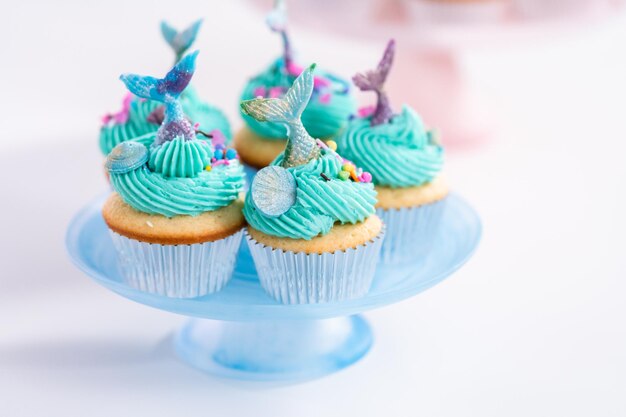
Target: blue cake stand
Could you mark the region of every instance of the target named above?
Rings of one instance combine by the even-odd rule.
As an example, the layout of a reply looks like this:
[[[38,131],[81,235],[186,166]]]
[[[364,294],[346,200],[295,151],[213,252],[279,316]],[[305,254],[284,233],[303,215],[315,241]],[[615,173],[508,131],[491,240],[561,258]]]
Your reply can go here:
[[[147,293],[127,286],[120,273],[111,239],[101,215],[101,208],[107,196],[102,196],[88,205],[75,216],[69,227],[66,238],[67,249],[72,260],[78,267],[97,282],[122,296],[149,306],[192,317],[177,333],[174,339],[176,352],[183,361],[203,371],[220,376],[249,380],[288,381],[311,379],[340,370],[356,362],[366,354],[374,341],[370,326],[358,313],[391,304],[413,296],[440,282],[462,266],[470,257],[477,246],[481,233],[481,224],[476,212],[461,198],[454,194],[450,196],[439,233],[429,254],[420,262],[395,267],[379,266],[370,292],[364,298],[334,303],[290,306],[279,304],[267,295],[260,286],[251,257],[244,240],[241,248],[233,278],[223,291],[215,294],[193,299],[176,299]]]

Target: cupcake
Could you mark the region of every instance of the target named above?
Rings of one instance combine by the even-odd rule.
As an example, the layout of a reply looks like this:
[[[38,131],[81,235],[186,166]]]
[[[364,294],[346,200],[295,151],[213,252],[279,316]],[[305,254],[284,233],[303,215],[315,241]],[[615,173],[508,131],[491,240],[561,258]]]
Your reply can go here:
[[[165,104],[164,119],[157,132],[153,134],[149,146],[144,145],[148,140],[123,142],[115,147],[107,158],[106,166],[114,192],[105,203],[102,213],[110,232],[117,252],[121,273],[129,285],[144,291],[170,297],[191,298],[219,291],[231,278],[245,223],[240,196],[244,186],[244,174],[234,149],[214,149],[211,141],[198,139],[192,125],[185,116],[179,98],[193,75],[197,51],[182,58],[163,79],[133,75],[123,75],[121,79],[135,96]]]
[[[259,122],[282,123],[288,127],[288,140],[285,149],[270,166],[260,170],[254,178],[245,201],[244,214],[248,223],[247,240],[263,288],[274,298],[283,304],[298,304],[331,302],[360,297],[367,293],[373,278],[383,237],[383,224],[375,214],[376,192],[368,179],[372,177],[343,160],[332,148],[310,136],[300,118],[314,90],[313,65],[302,72],[283,98],[260,98],[241,102],[242,111]]]
[[[338,134],[346,125],[349,117],[356,110],[356,103],[351,93],[351,87],[349,82],[329,72],[317,71],[312,96],[302,115],[302,122],[307,130],[313,137],[329,139]],[[291,43],[286,30],[286,19],[284,2],[278,1],[276,8],[268,15],[267,22],[271,30],[281,36],[283,47],[283,54],[269,65],[266,70],[251,78],[245,86],[240,100],[247,100],[261,97],[266,98],[282,98],[296,78],[302,71],[302,67],[295,62]],[[234,142],[243,162],[255,168],[261,168],[270,164],[284,149],[287,142],[287,128],[282,123],[272,122],[261,123],[243,112],[244,126],[235,135]]]
[[[121,109],[114,113],[108,114],[103,117],[99,140],[100,148],[104,155],[108,155],[117,144],[140,137],[148,141],[158,129],[163,119],[164,106],[160,103],[151,99],[140,98],[129,93],[124,97]],[[193,86],[189,86],[180,97],[180,101],[187,117],[194,123],[197,130],[216,137],[218,141],[229,142],[232,136],[230,125],[222,111],[200,99]],[[164,39],[172,48],[178,62],[194,41],[203,20],[198,20],[185,30],[180,33],[165,22],[161,22],[161,28]]]
[[[376,69],[362,74],[357,74],[353,79],[355,85],[364,91],[376,92],[377,102],[376,107],[360,109],[359,116],[352,119],[346,129],[337,139],[338,151],[345,157],[370,172],[378,194],[377,213],[385,223],[387,236],[381,252],[384,263],[408,262],[424,257],[430,247],[445,206],[448,187],[440,174],[443,163],[443,150],[432,131],[426,130],[422,121],[414,110],[405,105],[399,115],[393,112],[383,87],[392,63],[396,44],[391,40],[388,44],[381,61]]]

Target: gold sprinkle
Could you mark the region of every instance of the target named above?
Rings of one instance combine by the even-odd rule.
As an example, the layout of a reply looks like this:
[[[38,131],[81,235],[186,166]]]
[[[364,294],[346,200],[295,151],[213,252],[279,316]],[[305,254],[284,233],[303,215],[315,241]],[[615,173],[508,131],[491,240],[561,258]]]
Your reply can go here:
[[[150,221],[146,221],[146,223],[149,227],[153,228],[154,226]]]

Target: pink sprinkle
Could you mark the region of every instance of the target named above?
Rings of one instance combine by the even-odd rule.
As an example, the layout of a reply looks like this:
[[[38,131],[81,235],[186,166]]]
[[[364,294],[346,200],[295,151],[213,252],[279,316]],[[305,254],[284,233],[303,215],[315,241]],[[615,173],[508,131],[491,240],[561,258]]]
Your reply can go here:
[[[331,82],[325,78],[321,77],[314,77],[314,88],[316,88],[329,87],[331,84]]]
[[[375,107],[373,106],[365,106],[358,109],[358,113],[359,117],[365,118],[368,117],[374,113],[375,109]]]
[[[269,97],[272,98],[278,98],[282,96],[283,90],[281,87],[273,87],[269,89]]]
[[[331,93],[323,93],[319,98],[319,102],[323,104],[328,104],[330,101],[332,96]]]
[[[199,122],[196,122],[193,126],[196,131],[199,127],[200,125],[200,124]]]
[[[289,62],[286,68],[288,73],[292,75],[297,76],[301,74],[303,70],[303,67],[299,66],[293,62]]]
[[[265,87],[261,86],[259,87],[258,87],[253,90],[253,95],[256,97],[265,97],[266,91]]]
[[[329,148],[322,140],[318,139],[316,139],[316,142],[319,147],[323,149],[329,149]]]
[[[368,172],[363,172],[359,178],[361,182],[365,183],[369,183],[372,181],[372,177],[370,173]]]
[[[127,122],[129,117],[130,107],[133,98],[132,94],[129,93],[125,95],[122,104],[122,108],[118,112],[111,114],[104,115],[102,119],[103,124],[108,124],[112,120],[117,124],[123,124]]]
[[[229,165],[229,161],[225,159],[221,159],[223,160],[218,160],[213,163],[212,165],[214,166],[225,165]]]
[[[214,163],[218,160],[217,159],[213,157],[212,159],[211,157],[211,162]]]
[[[212,143],[214,147],[220,144],[224,144],[226,139],[222,132],[219,129],[215,129],[209,132],[212,137]]]

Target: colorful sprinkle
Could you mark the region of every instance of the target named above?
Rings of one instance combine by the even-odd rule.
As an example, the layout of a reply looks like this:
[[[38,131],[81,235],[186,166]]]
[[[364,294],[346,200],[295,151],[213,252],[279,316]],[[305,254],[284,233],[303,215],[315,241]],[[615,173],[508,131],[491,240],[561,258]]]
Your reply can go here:
[[[358,109],[358,116],[362,118],[365,118],[370,116],[374,113],[375,109],[375,107],[373,106],[366,106]]]
[[[330,103],[332,97],[331,93],[323,93],[325,94],[321,94],[319,98],[319,102],[323,104],[327,104]]]
[[[317,89],[324,87],[328,87],[332,84],[331,83],[328,79],[320,77],[314,77],[314,88],[318,88]]]
[[[329,146],[321,140],[319,139],[314,140],[316,141],[317,145],[321,148],[325,150],[328,150],[329,148]]]
[[[340,173],[339,171],[339,179],[344,180],[344,181],[349,179],[350,177],[350,176],[349,172],[345,171],[341,171]]]
[[[320,173],[320,175],[326,182],[330,181],[330,178],[324,173]]]
[[[214,153],[214,157],[218,160],[219,160],[223,159],[224,155],[224,151],[221,149],[216,149]]]
[[[326,143],[326,144],[332,151],[336,151],[337,149],[337,144],[336,142],[332,140],[328,140]]]
[[[210,133],[212,139],[212,143],[215,147],[216,146],[220,144],[224,144],[226,140],[226,138],[222,132],[218,129],[213,129]]]
[[[350,172],[354,172],[355,170],[355,166],[351,163],[347,162],[342,165],[342,170],[345,171]]]
[[[123,124],[127,122],[129,117],[130,111],[130,107],[132,100],[132,94],[128,93],[124,98],[122,104],[122,108],[118,112],[111,114],[106,114],[102,119],[102,123],[107,124],[112,121],[116,124]]]
[[[253,95],[256,97],[264,97],[266,93],[266,91],[265,87],[261,86],[256,88],[253,90]]]
[[[237,152],[235,149],[231,148],[226,151],[226,158],[230,160],[235,159],[237,156]]]
[[[269,89],[269,97],[272,98],[280,98],[283,94],[283,89],[280,87],[273,87]]]
[[[206,171],[211,171],[212,167],[211,165],[207,165],[205,168]]]
[[[360,175],[361,182],[366,183],[371,183],[372,181],[372,175],[368,172],[363,172],[361,176]]]

